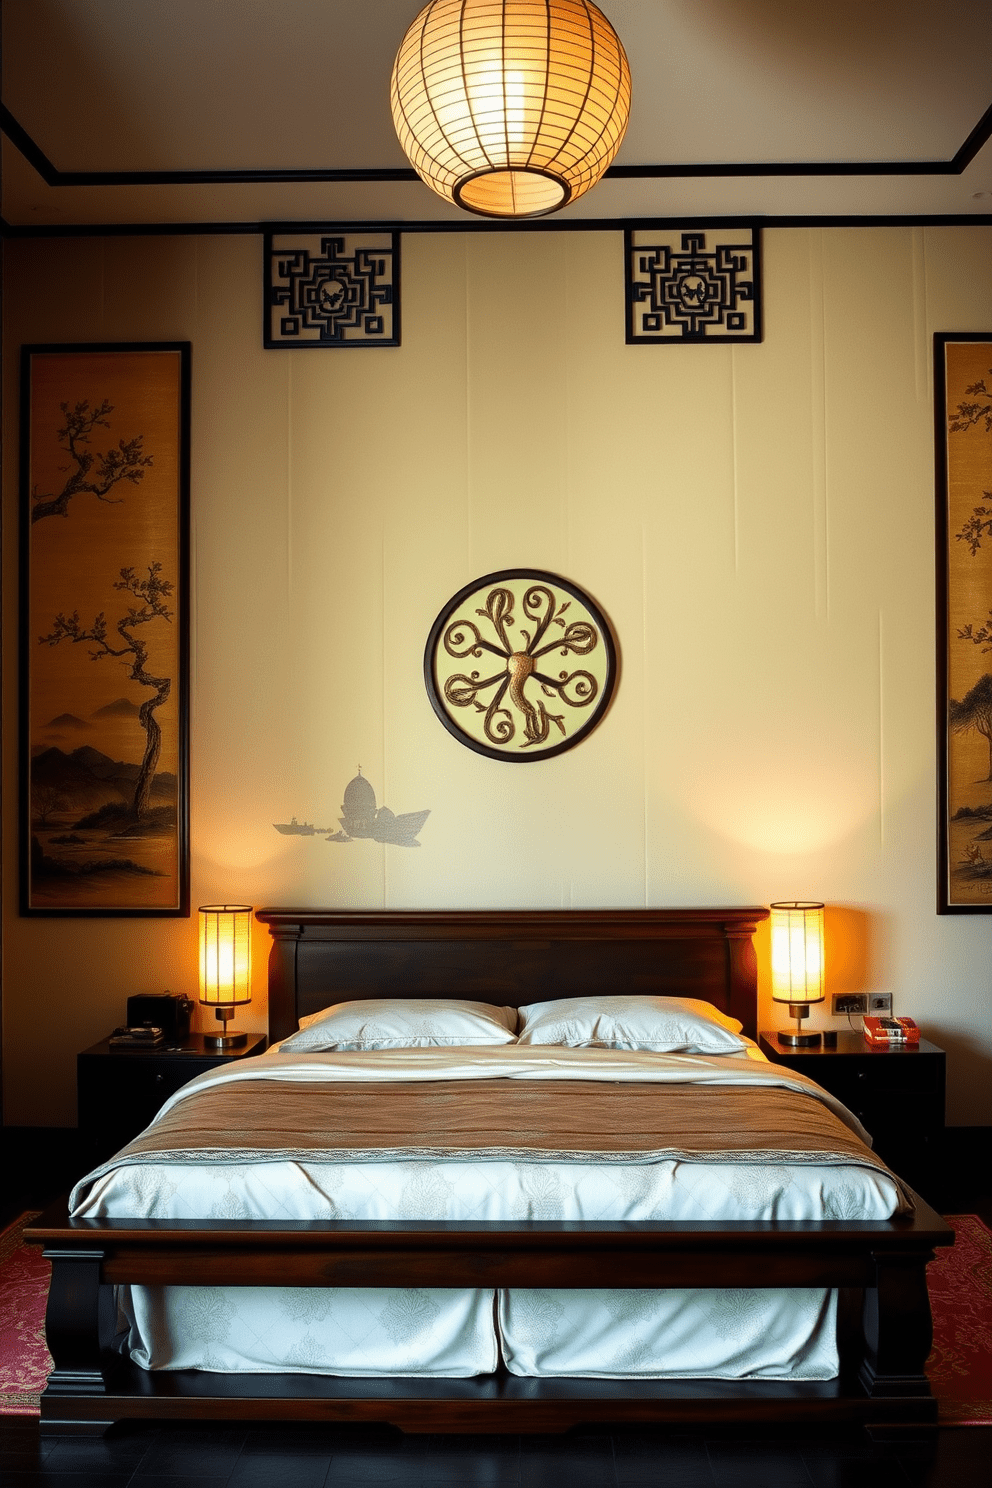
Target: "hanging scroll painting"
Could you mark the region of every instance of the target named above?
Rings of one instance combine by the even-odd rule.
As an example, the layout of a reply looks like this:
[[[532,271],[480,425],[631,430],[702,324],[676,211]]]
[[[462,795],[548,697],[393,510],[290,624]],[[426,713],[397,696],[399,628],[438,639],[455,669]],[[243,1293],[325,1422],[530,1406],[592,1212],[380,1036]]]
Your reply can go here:
[[[22,351],[21,456],[21,911],[28,915],[99,916],[177,916],[189,914],[188,781],[188,646],[189,344],[27,345]]]
[[[992,332],[935,335],[935,408],[937,571],[938,825],[938,913],[992,912]]]

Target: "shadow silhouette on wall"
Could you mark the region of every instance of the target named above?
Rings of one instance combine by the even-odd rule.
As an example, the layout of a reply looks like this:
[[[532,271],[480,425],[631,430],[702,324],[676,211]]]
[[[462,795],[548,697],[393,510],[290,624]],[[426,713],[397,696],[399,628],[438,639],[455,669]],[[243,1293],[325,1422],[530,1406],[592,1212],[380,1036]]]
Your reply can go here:
[[[318,827],[311,823],[297,821],[295,816],[287,823],[272,824],[281,834],[313,837],[320,836],[329,842],[344,843],[365,839],[398,846],[419,847],[418,835],[430,813],[429,809],[396,815],[389,807],[378,807],[372,784],[362,775],[360,765],[358,773],[346,786],[339,819],[340,830],[333,831],[328,827]]]

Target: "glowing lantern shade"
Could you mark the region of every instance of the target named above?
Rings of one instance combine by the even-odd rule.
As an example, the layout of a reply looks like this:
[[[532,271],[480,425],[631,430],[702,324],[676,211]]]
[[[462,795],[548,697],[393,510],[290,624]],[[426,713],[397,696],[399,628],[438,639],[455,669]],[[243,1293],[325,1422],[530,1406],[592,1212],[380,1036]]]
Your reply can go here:
[[[483,216],[519,218],[545,215],[576,199],[597,182],[618,151],[628,121],[631,79],[624,48],[605,15],[589,0],[432,0],[413,21],[398,51],[391,79],[391,108],[400,143],[418,174],[440,197]]]
[[[820,1033],[801,1033],[802,1021],[807,1018],[810,1005],[824,1001],[824,906],[822,902],[790,901],[771,904],[772,997],[774,1001],[788,1003],[797,1025],[795,1032],[778,1032],[779,1042],[789,1047],[814,1047],[820,1044]]]
[[[252,905],[206,905],[199,908],[200,976],[199,1002],[215,1008],[215,1016],[222,1022],[222,1032],[205,1036],[205,1043],[212,1048],[228,1049],[243,1046],[248,1041],[245,1033],[228,1033],[227,1024],[234,1014],[235,1006],[250,1003]]]

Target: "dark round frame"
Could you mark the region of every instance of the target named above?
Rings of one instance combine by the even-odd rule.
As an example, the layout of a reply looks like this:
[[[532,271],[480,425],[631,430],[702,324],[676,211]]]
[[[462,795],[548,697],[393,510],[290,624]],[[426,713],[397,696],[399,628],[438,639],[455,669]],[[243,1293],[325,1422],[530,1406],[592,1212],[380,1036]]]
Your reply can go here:
[[[424,675],[426,688],[433,710],[448,732],[461,744],[484,756],[506,762],[540,762],[565,752],[586,738],[600,723],[611,705],[618,674],[617,648],[610,624],[601,609],[583,589],[558,575],[537,569],[517,568],[484,575],[467,584],[445,604],[431,627],[424,653]],[[564,591],[582,604],[597,627],[607,656],[606,674],[592,713],[574,733],[549,748],[533,753],[499,749],[475,739],[462,730],[438,686],[434,663],[442,633],[464,601],[486,585],[502,583],[509,580],[542,583]]]
[[[532,167],[501,166],[497,168],[486,167],[467,174],[459,179],[451,191],[454,203],[463,210],[489,220],[518,221],[533,220],[560,211],[571,201],[573,194],[571,186],[560,176],[551,171]],[[513,170],[520,170],[536,176],[541,176],[561,187],[565,193],[561,201],[552,206],[535,211],[523,213],[494,213],[472,206],[462,198],[463,189],[471,182],[485,176],[507,172]]]

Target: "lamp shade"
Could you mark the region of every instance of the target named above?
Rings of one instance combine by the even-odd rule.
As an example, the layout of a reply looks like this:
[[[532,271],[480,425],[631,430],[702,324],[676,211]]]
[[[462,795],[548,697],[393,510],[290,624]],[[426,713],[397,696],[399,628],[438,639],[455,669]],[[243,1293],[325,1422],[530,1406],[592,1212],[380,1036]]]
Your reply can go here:
[[[250,1003],[251,935],[252,905],[208,905],[199,907],[199,1002],[216,1007],[230,1007]]]
[[[432,0],[415,19],[399,47],[391,78],[391,109],[401,146],[425,184],[445,199],[483,216],[518,218],[545,215],[576,199],[597,182],[618,151],[628,122],[631,79],[625,51],[611,24],[591,0]]]
[[[772,1000],[796,1005],[824,1001],[824,960],[823,903],[792,901],[771,904]]]

